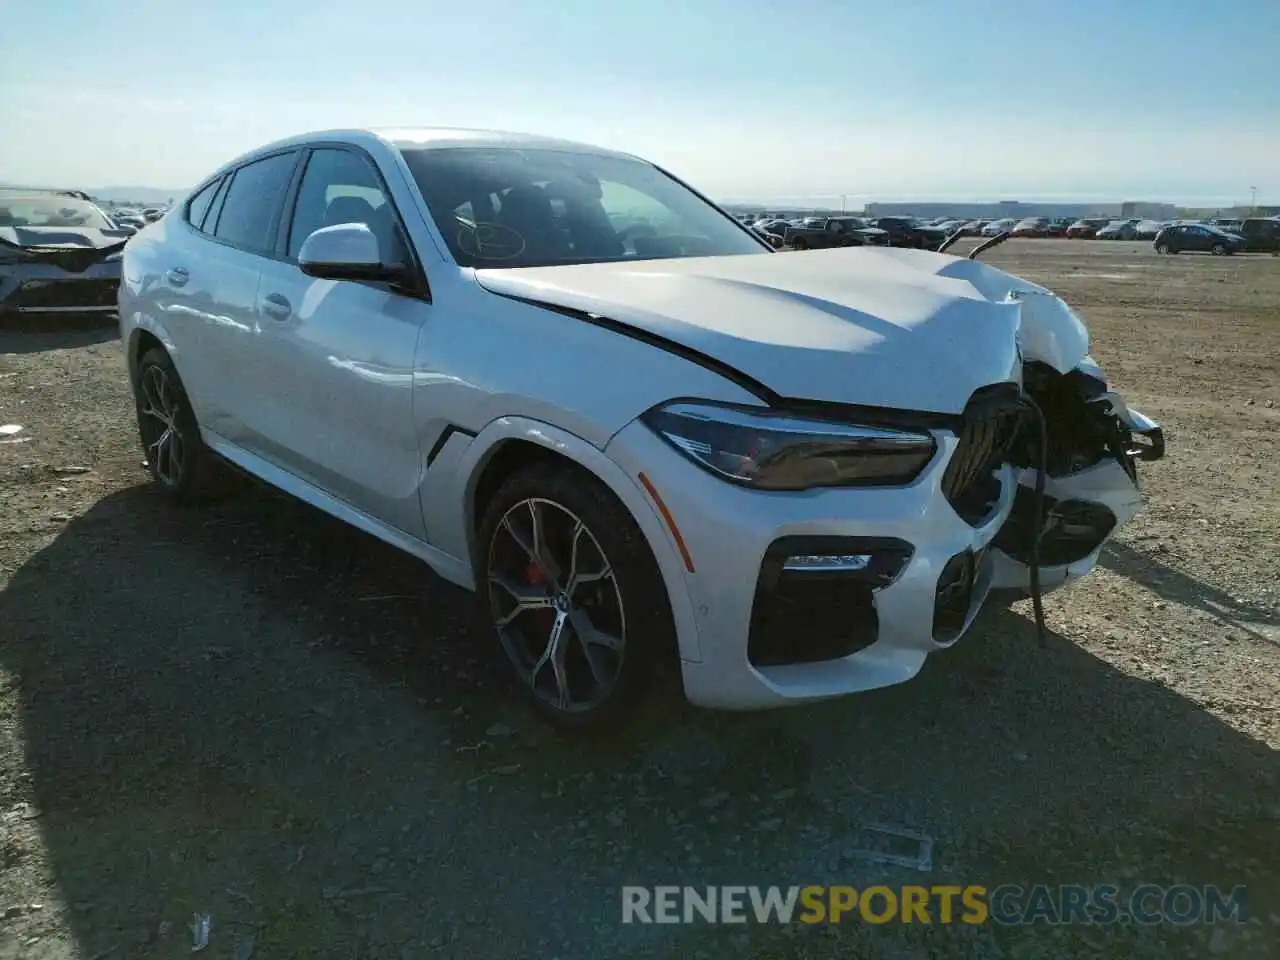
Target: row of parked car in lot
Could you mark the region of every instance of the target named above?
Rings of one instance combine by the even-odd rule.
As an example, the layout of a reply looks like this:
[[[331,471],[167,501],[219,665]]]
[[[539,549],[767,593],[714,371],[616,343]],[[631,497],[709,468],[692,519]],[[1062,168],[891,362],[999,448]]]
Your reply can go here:
[[[969,220],[938,218],[927,220],[903,216],[873,217],[843,216],[794,218],[742,218],[778,248],[785,246],[798,250],[839,246],[880,245],[936,250],[952,235],[989,238],[1007,234],[1013,237],[1152,241],[1159,252],[1174,254],[1184,251],[1203,251],[1221,255],[1242,252],[1268,252],[1280,256],[1280,217],[1229,219],[1162,221],[1138,218],[1119,219],[1099,218],[1082,219],[1035,217],[1021,219]]]

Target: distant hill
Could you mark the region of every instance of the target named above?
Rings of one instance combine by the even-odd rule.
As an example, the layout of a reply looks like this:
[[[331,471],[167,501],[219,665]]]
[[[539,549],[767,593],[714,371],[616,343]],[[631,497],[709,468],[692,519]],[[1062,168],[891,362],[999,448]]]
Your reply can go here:
[[[158,203],[165,202],[172,198],[176,200],[186,194],[188,188],[163,189],[143,186],[108,186],[86,190],[91,196],[106,201],[120,202],[129,201],[141,203]]]

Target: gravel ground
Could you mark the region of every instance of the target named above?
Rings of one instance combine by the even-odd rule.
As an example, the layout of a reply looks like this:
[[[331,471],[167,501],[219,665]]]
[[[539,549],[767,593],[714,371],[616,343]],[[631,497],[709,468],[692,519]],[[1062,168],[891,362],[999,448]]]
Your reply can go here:
[[[25,427],[0,445],[0,957],[174,957],[190,953],[192,914],[212,915],[209,957],[666,957],[803,958],[1280,956],[1280,550],[1276,439],[1280,431],[1280,261],[1267,257],[1156,257],[1146,244],[1014,240],[988,259],[1058,290],[1090,320],[1098,359],[1135,404],[1166,424],[1170,455],[1144,472],[1150,504],[1107,551],[1097,575],[1047,599],[1048,643],[1038,647],[1025,603],[986,611],[969,636],[907,685],[812,708],[742,716],[701,712],[666,694],[618,744],[561,741],[513,704],[486,653],[472,639],[468,598],[394,551],[274,492],[253,489],[199,512],[167,507],[144,481],[119,344],[111,329],[0,330],[0,421]],[[619,884],[875,883],[1246,883],[1254,918],[1248,925],[1135,927],[844,925],[837,927],[622,926]],[[924,831],[936,842],[931,873],[872,865],[853,852],[869,821]]]

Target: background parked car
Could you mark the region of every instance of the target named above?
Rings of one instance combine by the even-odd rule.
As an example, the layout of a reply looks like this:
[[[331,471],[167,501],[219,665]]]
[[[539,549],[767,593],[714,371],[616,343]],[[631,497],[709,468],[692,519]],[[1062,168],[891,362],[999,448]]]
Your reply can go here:
[[[110,219],[118,226],[132,227],[135,231],[140,230],[146,226],[147,222],[140,212],[129,208],[116,208],[109,213]]]
[[[904,217],[881,217],[871,221],[871,225],[887,233],[890,246],[931,250],[936,249],[948,235],[946,231],[934,226],[925,226],[910,218]]]
[[[1066,233],[1068,238],[1089,239],[1096,237],[1097,232],[1112,221],[1105,218],[1083,218],[1075,221],[1068,226]]]
[[[1042,217],[1024,218],[1013,226],[1012,233],[1014,237],[1043,237],[1048,236],[1050,222],[1048,218]]]
[[[1280,218],[1247,218],[1242,223],[1239,233],[1245,242],[1245,250],[1249,252],[1269,252],[1274,256],[1280,256]]]
[[[1137,236],[1137,218],[1127,220],[1114,220],[1097,231],[1096,239],[1121,240],[1134,240]]]
[[[803,226],[788,226],[784,235],[785,242],[795,250],[830,248],[834,247],[874,245],[889,246],[889,236],[884,230],[867,227],[862,220],[854,217],[833,217],[829,218],[806,218]]]
[[[121,251],[132,232],[120,229],[93,203],[72,192],[0,189],[0,315],[39,316],[84,313],[111,313],[115,311],[121,271]]]
[[[985,237],[993,237],[1006,232],[1011,232],[1017,222],[1014,218],[1005,218],[993,221],[987,224],[981,231],[981,235]]]
[[[1141,220],[1135,227],[1135,238],[1141,240],[1153,240],[1163,228],[1169,225],[1167,222],[1151,220]]]
[[[1154,241],[1154,247],[1158,254],[1175,254],[1183,252],[1207,252],[1217,255],[1228,255],[1244,251],[1247,242],[1239,235],[1205,224],[1175,224],[1165,228],[1158,233]]]

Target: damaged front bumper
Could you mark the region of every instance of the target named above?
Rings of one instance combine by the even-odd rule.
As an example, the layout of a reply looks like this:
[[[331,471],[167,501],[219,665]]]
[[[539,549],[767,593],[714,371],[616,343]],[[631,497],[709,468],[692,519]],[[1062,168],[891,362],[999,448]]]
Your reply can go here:
[[[1079,406],[1062,402],[1061,390],[1045,420],[1052,445],[1055,436],[1067,435],[1051,459],[1039,512],[1036,503],[1036,468],[1026,468],[1020,472],[1013,510],[993,543],[993,591],[1022,594],[1031,590],[1031,564],[1038,558],[1040,589],[1046,592],[1093,571],[1104,543],[1137,514],[1143,502],[1136,464],[1158,460],[1165,455],[1165,438],[1159,423],[1129,407],[1118,393],[1106,389],[1097,379],[1075,372],[1081,391]],[[1037,514],[1043,518],[1038,530],[1034,525]],[[1090,422],[1096,429],[1080,429]],[[1069,380],[1060,378],[1057,387]]]
[[[104,248],[19,247],[0,241],[0,314],[27,315],[47,315],[92,313],[109,314],[116,312],[121,274],[121,251],[124,243]]]

